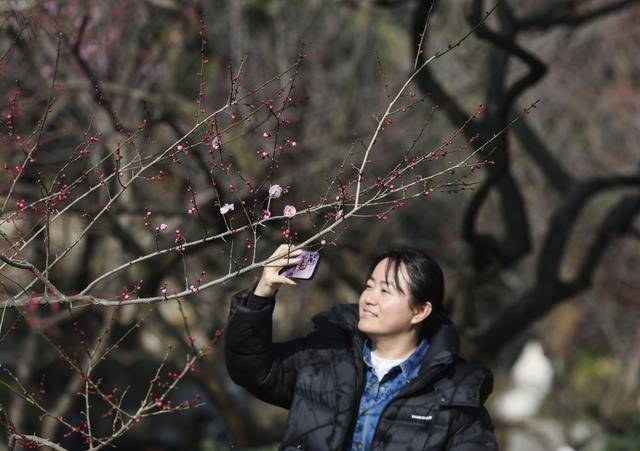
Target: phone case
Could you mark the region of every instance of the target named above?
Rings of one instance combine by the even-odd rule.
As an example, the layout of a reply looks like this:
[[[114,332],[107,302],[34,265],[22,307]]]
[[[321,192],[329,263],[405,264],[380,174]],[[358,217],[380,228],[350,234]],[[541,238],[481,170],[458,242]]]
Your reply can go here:
[[[306,251],[302,250],[300,255],[301,261],[296,265],[287,267],[280,271],[280,274],[285,276],[285,277],[297,279],[308,280],[312,279],[317,268],[320,256],[318,252],[310,251]]]

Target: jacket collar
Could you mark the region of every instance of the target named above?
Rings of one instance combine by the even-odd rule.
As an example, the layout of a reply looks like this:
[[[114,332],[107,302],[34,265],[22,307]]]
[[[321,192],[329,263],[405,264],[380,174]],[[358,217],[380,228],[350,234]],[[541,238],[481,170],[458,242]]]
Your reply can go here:
[[[407,383],[416,378],[419,373],[422,363],[429,347],[428,340],[423,339],[412,354],[398,365],[404,378]],[[364,362],[369,368],[373,369],[372,357],[371,340],[367,338],[363,346],[363,358]]]
[[[470,406],[480,406],[491,392],[493,387],[493,379],[490,371],[474,365],[455,366],[454,373],[450,375],[455,379],[453,383],[446,378],[442,378],[443,374],[453,367],[455,362],[461,360],[458,355],[459,351],[459,340],[457,330],[451,322],[443,325],[429,337],[429,348],[422,362],[418,376],[405,386],[399,396],[407,396],[428,386],[434,386],[440,396],[439,402],[447,405]],[[311,319],[319,330],[329,322],[345,332],[345,337],[350,339],[356,359],[355,363],[359,374],[362,375],[363,369],[362,351],[364,342],[367,338],[357,327],[359,316],[358,304],[338,304],[328,311],[315,316]],[[356,377],[356,385],[361,380]]]
[[[421,366],[421,375],[429,367],[436,365],[440,365],[453,360],[454,357],[458,355],[459,349],[459,341],[457,332],[454,326],[450,322],[440,327],[429,339],[429,347]],[[359,331],[357,327],[359,316],[358,304],[343,304],[335,305],[328,311],[315,315],[312,320],[316,327],[320,328],[324,322],[329,322],[337,326],[351,336],[355,346],[361,349],[366,339],[366,335]]]

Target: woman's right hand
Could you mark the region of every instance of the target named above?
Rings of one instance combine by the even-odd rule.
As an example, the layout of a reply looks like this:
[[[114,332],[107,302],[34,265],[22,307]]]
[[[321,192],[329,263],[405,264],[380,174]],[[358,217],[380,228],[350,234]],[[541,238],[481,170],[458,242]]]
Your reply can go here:
[[[254,290],[254,294],[258,296],[267,297],[274,296],[276,292],[283,284],[292,285],[299,284],[294,280],[278,274],[284,267],[291,266],[299,263],[301,251],[300,250],[293,252],[287,253],[291,246],[287,244],[281,244],[269,258],[279,255],[284,256],[265,265],[259,282]]]

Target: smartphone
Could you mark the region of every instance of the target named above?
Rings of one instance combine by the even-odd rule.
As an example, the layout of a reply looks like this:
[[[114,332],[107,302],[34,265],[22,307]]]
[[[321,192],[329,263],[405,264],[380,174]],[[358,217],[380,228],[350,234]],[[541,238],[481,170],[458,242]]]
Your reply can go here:
[[[310,280],[314,276],[319,260],[320,256],[319,252],[302,250],[299,257],[301,260],[295,265],[286,267],[281,270],[279,274],[283,275],[286,277],[295,279]]]

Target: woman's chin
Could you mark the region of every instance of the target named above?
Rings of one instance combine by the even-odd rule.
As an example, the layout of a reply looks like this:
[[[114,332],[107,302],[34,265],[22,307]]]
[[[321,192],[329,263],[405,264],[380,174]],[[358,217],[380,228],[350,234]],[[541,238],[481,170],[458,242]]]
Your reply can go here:
[[[370,321],[366,318],[360,318],[357,325],[358,330],[363,333],[368,334],[372,333],[376,330],[375,329],[369,322]]]

